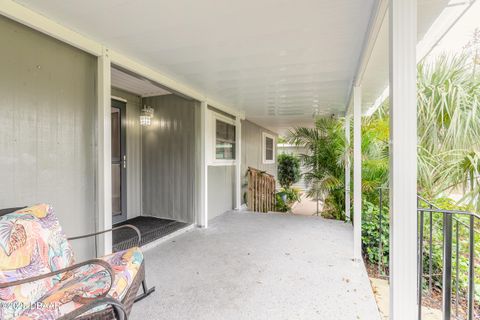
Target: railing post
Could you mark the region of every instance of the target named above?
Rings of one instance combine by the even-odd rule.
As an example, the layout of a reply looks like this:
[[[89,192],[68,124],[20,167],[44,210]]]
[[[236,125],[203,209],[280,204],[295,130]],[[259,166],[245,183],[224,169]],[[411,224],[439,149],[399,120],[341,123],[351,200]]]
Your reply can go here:
[[[452,287],[451,283],[452,277],[452,227],[452,215],[449,213],[444,213],[444,244],[443,267],[443,297],[442,301],[443,313],[443,320],[451,320],[451,299]]]
[[[383,272],[382,273],[383,267],[383,252],[382,233],[382,220],[383,200],[383,195],[382,188],[380,188],[379,191],[379,241],[379,260],[378,271],[380,276]]]
[[[424,211],[420,211],[419,218],[419,239],[418,262],[418,315],[418,320],[421,320],[422,314],[422,300],[423,268],[423,251],[424,219]]]
[[[470,214],[469,233],[469,267],[468,290],[468,320],[473,320],[474,308],[474,275],[475,271],[474,266],[475,257],[474,244],[475,239],[474,238],[474,216]]]
[[[455,223],[456,230],[455,228],[456,240],[456,244],[455,242],[456,250],[456,254],[455,258],[456,262],[455,270],[456,274],[455,283],[455,316],[458,317],[459,303],[459,251],[460,251],[459,244],[459,222],[456,218]]]
[[[432,262],[433,254],[433,212],[428,213],[430,217],[429,226],[429,291],[430,295],[432,293],[433,283],[433,276],[432,278],[433,270],[433,266]],[[432,205],[430,205],[430,209],[432,209]]]

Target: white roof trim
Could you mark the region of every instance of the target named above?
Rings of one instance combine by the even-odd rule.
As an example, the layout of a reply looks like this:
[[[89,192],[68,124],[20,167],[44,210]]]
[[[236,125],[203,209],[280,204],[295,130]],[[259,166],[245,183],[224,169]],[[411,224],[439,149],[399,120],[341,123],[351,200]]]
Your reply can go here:
[[[377,41],[378,35],[383,24],[386,15],[388,10],[388,0],[377,0],[374,10],[374,14],[372,14],[368,29],[368,35],[365,40],[355,76],[353,82],[352,86],[350,89],[345,112],[346,115],[349,114],[352,97],[353,87],[356,86],[361,86],[362,81],[367,67],[370,61],[372,53]]]

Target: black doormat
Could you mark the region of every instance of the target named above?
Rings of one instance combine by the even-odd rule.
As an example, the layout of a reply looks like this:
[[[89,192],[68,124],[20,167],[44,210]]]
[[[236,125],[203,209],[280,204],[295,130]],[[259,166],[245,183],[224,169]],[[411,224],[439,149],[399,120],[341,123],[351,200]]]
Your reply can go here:
[[[190,224],[172,220],[146,216],[140,216],[125,221],[113,226],[115,227],[127,224],[131,224],[139,229],[141,234],[141,241],[140,246],[144,245],[161,238],[176,231],[189,225]],[[136,232],[128,228],[123,228],[118,230],[113,231],[112,239],[113,245],[113,251],[115,252],[127,249],[137,245],[138,238]]]

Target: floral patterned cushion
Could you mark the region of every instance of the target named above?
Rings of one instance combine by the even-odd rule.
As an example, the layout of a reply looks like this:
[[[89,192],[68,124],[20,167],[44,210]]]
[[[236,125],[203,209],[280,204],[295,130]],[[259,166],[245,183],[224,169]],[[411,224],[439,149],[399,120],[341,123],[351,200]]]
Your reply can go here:
[[[70,266],[74,263],[73,252],[50,205],[42,204],[10,213],[0,218],[0,283],[10,282],[43,274]],[[17,286],[0,289],[0,319],[20,319],[24,320],[39,319],[55,319],[76,309],[83,305],[78,302],[71,301],[77,295],[86,298],[99,296],[109,287],[111,279],[109,273],[102,267],[98,265],[86,265],[67,273]],[[115,253],[101,258],[110,264],[115,274],[115,280],[108,295],[121,301],[124,297],[138,272],[143,260],[143,256],[139,248],[132,248],[127,250]]]
[[[42,204],[19,210],[0,217],[0,283],[19,280],[43,274],[70,266],[74,261],[73,252],[63,232],[51,206],[45,204]],[[61,275],[13,287],[0,289],[0,319],[7,319],[16,315],[42,296],[54,285],[60,281]]]
[[[82,297],[93,298],[104,293],[104,290],[110,286],[110,276],[101,266],[95,265],[91,265],[78,268],[72,276],[61,281],[52,288],[30,308],[24,311],[17,319],[22,320],[56,319],[63,315],[69,313],[82,306],[81,303],[73,301],[73,297],[77,295]],[[140,267],[143,260],[143,256],[139,248],[132,248],[127,250],[115,253],[101,258],[109,263],[114,271],[115,275],[115,281],[108,295],[121,301],[125,296],[135,277]],[[106,306],[95,308],[92,312],[100,310]]]
[[[112,288],[109,292],[109,296],[110,296],[120,301],[122,301],[126,294],[139,270],[143,260],[143,255],[140,248],[135,247],[122,251],[118,252],[102,257],[101,259],[109,263],[114,271],[115,275],[115,279]]]

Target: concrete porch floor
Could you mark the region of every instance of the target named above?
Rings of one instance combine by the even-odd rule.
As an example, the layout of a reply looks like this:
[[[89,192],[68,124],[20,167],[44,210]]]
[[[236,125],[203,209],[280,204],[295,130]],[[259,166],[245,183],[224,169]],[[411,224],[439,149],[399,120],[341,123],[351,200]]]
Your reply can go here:
[[[332,221],[316,217],[236,212],[229,212],[211,221],[208,229],[195,229],[145,252],[148,286],[156,286],[157,291],[147,298],[135,304],[130,319],[166,319],[170,320],[197,319],[213,320],[258,319],[266,320],[319,319],[333,320],[348,319],[380,319],[368,277],[363,265],[351,261],[353,235],[351,226],[337,221]]]

